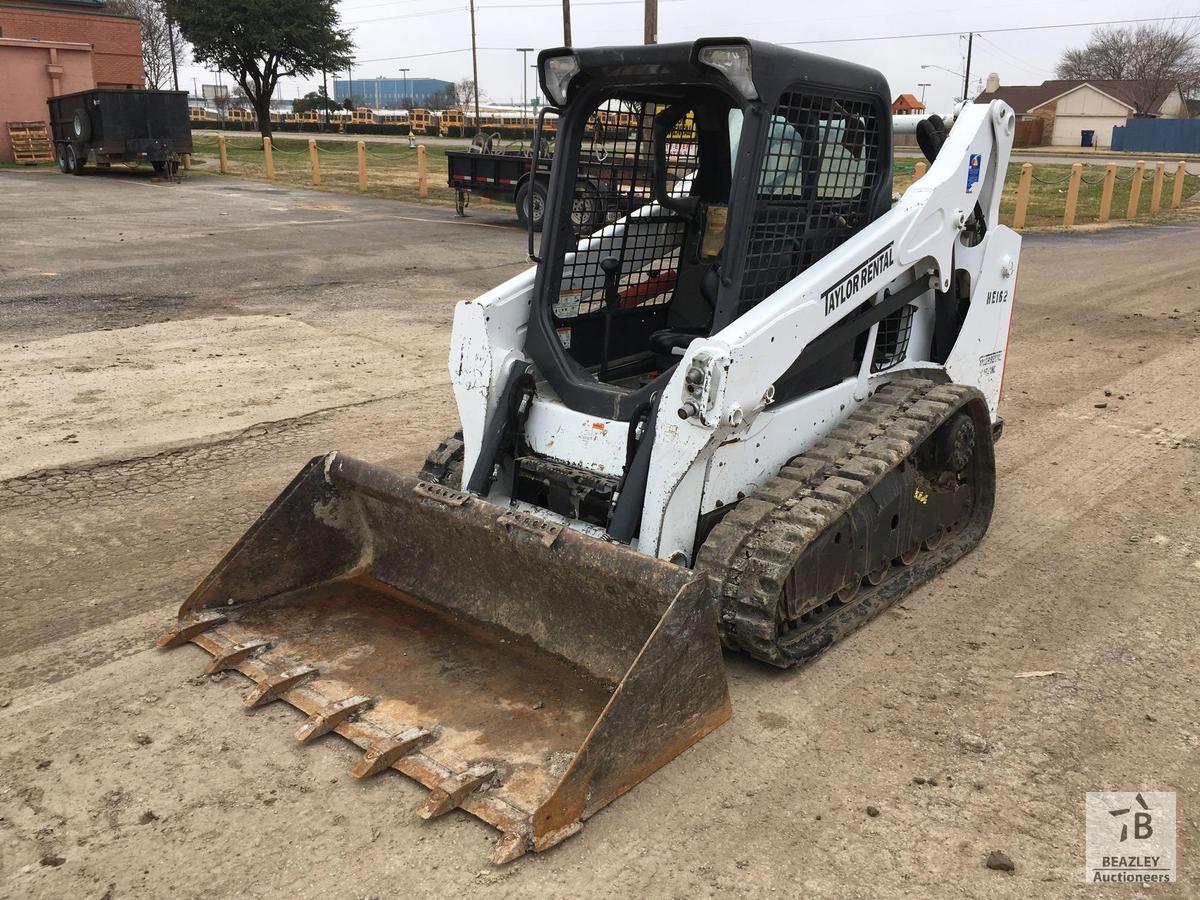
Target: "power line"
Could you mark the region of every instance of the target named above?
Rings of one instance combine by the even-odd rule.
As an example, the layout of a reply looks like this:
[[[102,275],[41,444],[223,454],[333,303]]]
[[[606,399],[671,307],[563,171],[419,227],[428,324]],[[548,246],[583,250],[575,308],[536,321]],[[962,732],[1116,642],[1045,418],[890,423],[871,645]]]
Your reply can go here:
[[[1131,24],[1153,21],[1162,22],[1192,20],[1200,19],[1200,14],[1186,16],[1148,17],[1131,19],[1045,25],[1018,26],[1002,28],[974,29],[975,34],[985,33],[989,34],[1019,32],[1108,25]],[[952,31],[900,34],[872,37],[862,37],[797,41],[777,41],[776,43],[789,46],[880,41],[915,38],[958,36],[964,33],[965,29]]]
[[[411,13],[398,14],[372,18],[364,20],[348,21],[342,23],[351,26],[394,20],[426,17],[458,13],[465,11],[465,7],[454,7],[456,8],[434,10]]]
[[[364,63],[387,62],[414,59],[470,52],[470,47],[435,51],[417,54],[410,54],[399,56],[353,60],[356,66]],[[478,47],[477,50],[484,51],[501,51],[512,52],[518,48],[512,47]]]
[[[983,41],[996,51],[1007,57],[1021,67],[1025,69],[1039,74],[1052,73],[1052,70],[1043,66],[1037,66],[1013,54],[1005,49],[995,42],[981,35],[979,35]]]
[[[344,24],[353,26],[395,20],[435,16],[469,11],[466,6],[453,7],[405,13],[401,13],[362,20],[346,20]],[[560,2],[527,2],[523,3],[505,3],[487,4],[476,6],[476,12],[495,9],[559,8]],[[575,2],[573,7],[602,7],[628,5],[642,5],[645,0],[588,0],[588,2]],[[668,3],[683,1],[681,0],[661,0]]]

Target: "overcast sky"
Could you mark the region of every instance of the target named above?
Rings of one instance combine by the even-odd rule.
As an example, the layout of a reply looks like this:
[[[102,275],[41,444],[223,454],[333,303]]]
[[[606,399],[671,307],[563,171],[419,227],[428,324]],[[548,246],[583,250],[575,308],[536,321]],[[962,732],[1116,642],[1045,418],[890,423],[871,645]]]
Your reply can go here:
[[[958,32],[976,31],[971,68],[972,95],[988,72],[998,72],[1002,84],[1035,84],[1052,77],[1061,50],[1085,43],[1091,27],[1080,27],[988,34],[987,29],[1197,14],[1196,6],[1153,0],[1132,4],[1115,0],[952,4],[947,0],[917,0],[903,5],[890,0],[817,3],[792,0],[659,0],[659,42],[684,41],[706,36],[736,35],[783,43],[880,68],[887,78],[893,96],[903,91],[921,95],[920,82],[929,82],[925,99],[931,111],[948,111],[961,88],[961,77],[923,63],[962,73],[967,41]],[[471,75],[470,20],[464,0],[343,0],[339,5],[344,25],[352,30],[355,46],[354,80],[399,75],[401,66],[410,67],[409,77],[434,77],[454,81]],[[546,48],[562,45],[561,0],[476,0],[480,83],[487,100],[520,102],[523,72],[518,47]],[[578,46],[642,43],[643,34],[643,0],[572,0],[573,43]],[[213,81],[212,74],[192,65],[180,69],[180,88]],[[309,81],[286,79],[280,93],[290,99],[318,86],[320,77]],[[902,34],[953,32],[949,35],[901,39]],[[536,92],[530,69],[529,94]]]

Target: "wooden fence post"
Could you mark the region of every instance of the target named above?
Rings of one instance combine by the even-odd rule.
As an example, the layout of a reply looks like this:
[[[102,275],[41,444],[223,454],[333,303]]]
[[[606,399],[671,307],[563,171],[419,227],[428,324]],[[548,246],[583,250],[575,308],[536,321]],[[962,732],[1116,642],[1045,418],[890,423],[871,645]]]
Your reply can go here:
[[[419,198],[428,198],[428,186],[426,166],[426,147],[423,143],[417,146],[417,162],[418,188]]]
[[[1080,162],[1072,165],[1063,218],[1063,225],[1069,227],[1074,225],[1075,221],[1077,202],[1082,175],[1083,166]]]
[[[1165,161],[1160,161],[1156,163],[1156,171],[1152,189],[1151,208],[1151,213],[1158,213],[1161,208],[1161,202],[1165,171]]]
[[[914,171],[913,183],[919,180],[926,174],[927,166],[925,162],[920,161],[915,164]]]
[[[1136,219],[1140,196],[1141,185],[1145,164],[1143,160],[1138,160],[1135,166],[1134,174],[1132,179],[1129,200],[1127,207],[1126,219]]]
[[[367,191],[367,168],[366,149],[365,142],[360,140],[357,144],[358,178],[358,188],[361,193]]]
[[[267,179],[271,181],[275,180],[275,169],[273,157],[272,140],[268,137],[263,137],[263,144],[266,174]]]
[[[1181,204],[1187,163],[1186,160],[1180,160],[1174,178],[1171,209],[1179,208]]]
[[[1024,228],[1031,185],[1033,167],[1031,163],[1023,163],[1021,170],[1016,199],[1016,204],[1014,213],[1013,228],[1017,230]]]
[[[1106,223],[1109,221],[1117,168],[1116,163],[1109,163],[1107,167],[1102,193],[1099,216],[1099,223]]]
[[[308,142],[311,172],[311,179],[313,186],[319,186],[321,182],[320,164],[319,161],[317,144],[315,139],[310,139]]]
[[[221,174],[228,174],[228,160],[226,138],[224,134],[218,135],[219,165],[219,170]]]

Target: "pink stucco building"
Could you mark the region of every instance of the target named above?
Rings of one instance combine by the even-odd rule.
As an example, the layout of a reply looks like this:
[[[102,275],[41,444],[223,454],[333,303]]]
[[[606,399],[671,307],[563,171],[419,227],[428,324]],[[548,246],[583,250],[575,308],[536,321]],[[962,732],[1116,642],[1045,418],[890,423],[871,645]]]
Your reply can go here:
[[[7,126],[8,121],[47,121],[47,97],[101,86],[116,87],[144,87],[139,25],[136,19],[107,13],[103,0],[0,0],[0,160],[13,161]]]

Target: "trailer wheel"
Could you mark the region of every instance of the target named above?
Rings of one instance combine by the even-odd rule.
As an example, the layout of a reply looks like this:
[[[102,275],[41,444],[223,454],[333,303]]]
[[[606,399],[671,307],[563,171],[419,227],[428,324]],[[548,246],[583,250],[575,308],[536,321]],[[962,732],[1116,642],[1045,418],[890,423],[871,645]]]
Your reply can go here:
[[[86,155],[81,156],[74,145],[68,145],[67,156],[68,154],[68,162],[71,174],[83,176],[86,164]]]
[[[76,141],[85,142],[91,139],[92,133],[90,118],[85,110],[81,109],[77,109],[74,114],[72,122],[72,130],[73,136]]]
[[[527,181],[518,189],[516,197],[516,212],[519,223],[528,228],[532,222],[533,231],[541,233],[547,200],[547,190],[545,184],[539,180],[532,179]]]
[[[152,161],[152,166],[155,173],[160,174],[164,172],[167,165],[165,161]]]
[[[69,152],[69,145],[65,143],[61,143],[57,145],[57,152],[56,154],[57,162],[62,173],[67,174],[72,174],[72,159]]]
[[[604,211],[600,196],[594,187],[586,183],[579,183],[572,201],[571,219],[577,233],[581,235],[589,234],[604,224]]]

